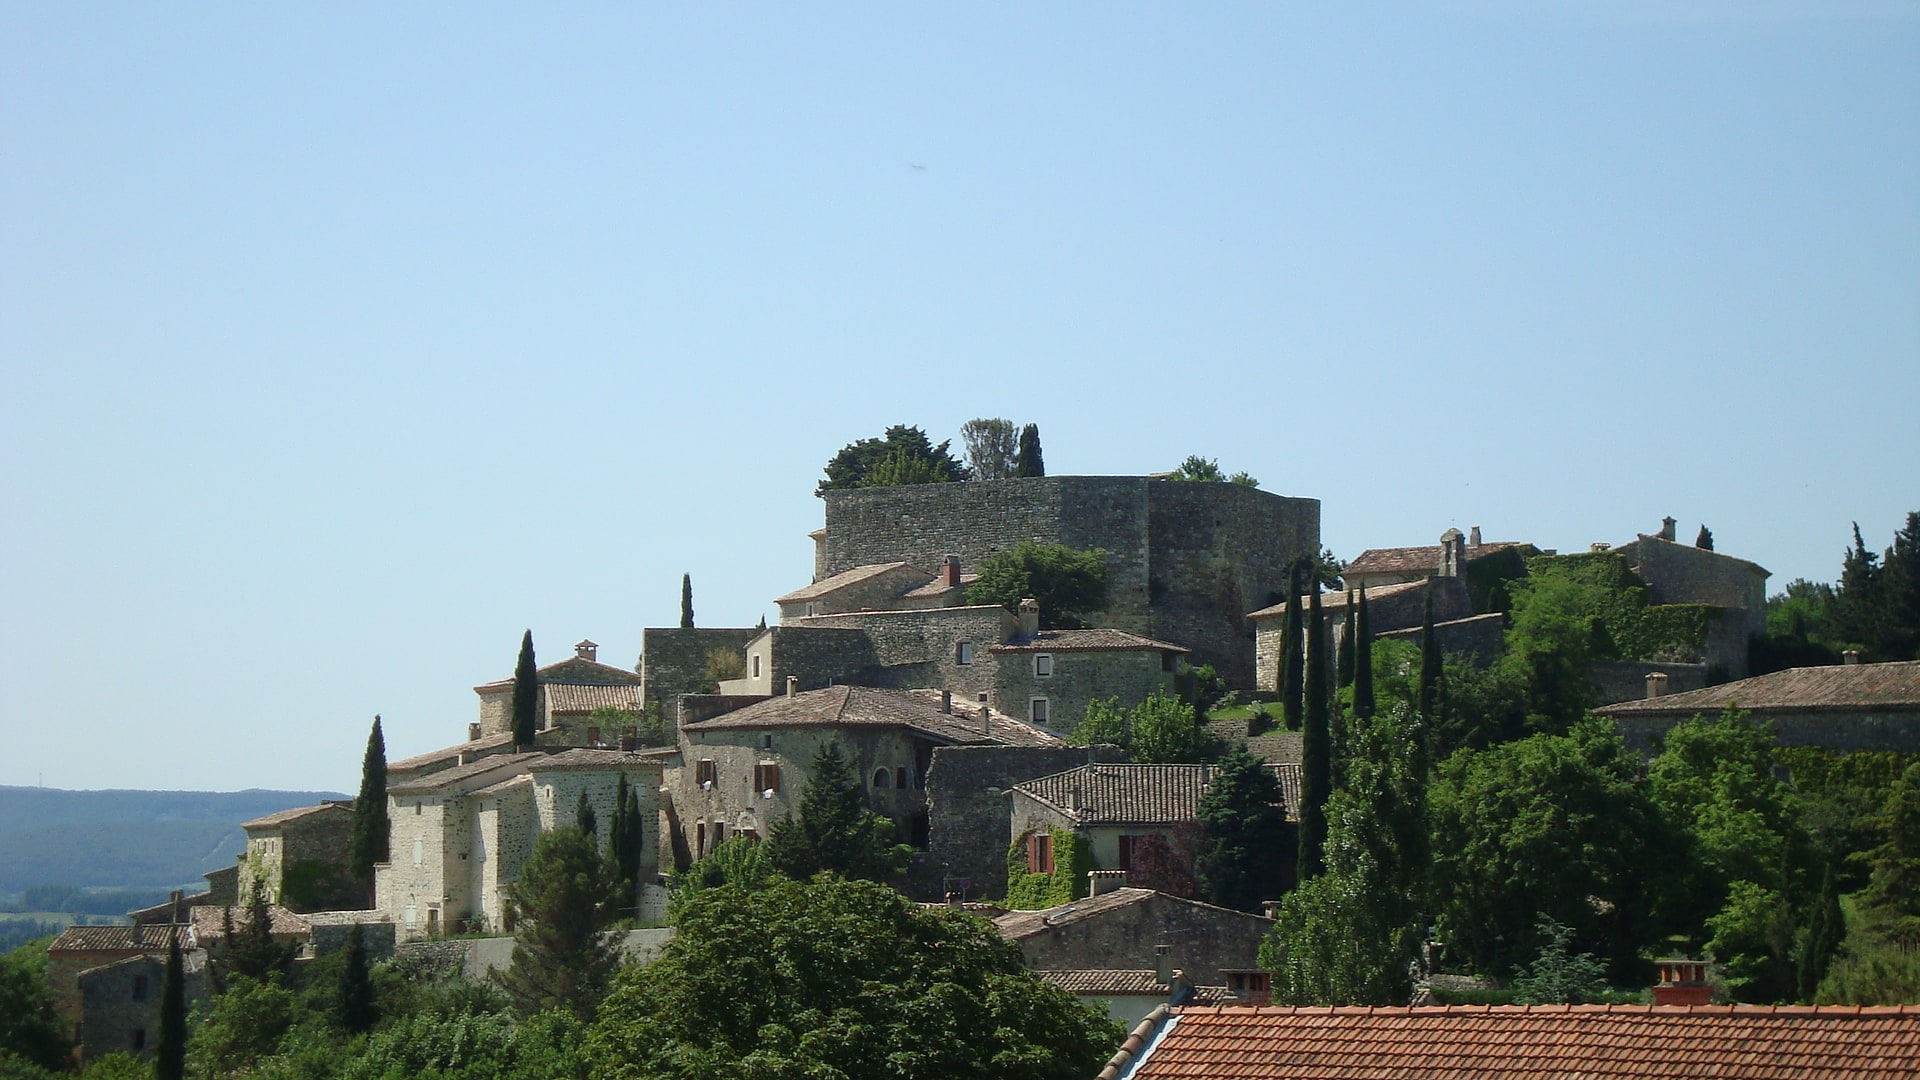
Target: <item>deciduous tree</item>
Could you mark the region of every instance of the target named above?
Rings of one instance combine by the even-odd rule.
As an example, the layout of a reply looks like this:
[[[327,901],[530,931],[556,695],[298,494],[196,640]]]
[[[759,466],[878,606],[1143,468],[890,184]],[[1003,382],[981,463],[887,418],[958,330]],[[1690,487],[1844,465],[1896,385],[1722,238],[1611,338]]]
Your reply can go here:
[[[1177,481],[1229,483],[1250,488],[1257,488],[1260,482],[1245,471],[1236,472],[1230,475],[1223,472],[1215,459],[1208,459],[1195,455],[1190,455],[1166,478]]]
[[[997,604],[1014,611],[1022,599],[1033,598],[1039,602],[1042,629],[1068,629],[1082,627],[1085,619],[1106,608],[1108,579],[1105,550],[1096,549],[1083,551],[1060,545],[1024,542],[1015,547],[988,555],[977,564],[977,580],[970,586],[966,597],[971,605]]]
[[[1117,699],[1097,699],[1089,703],[1085,718],[1070,732],[1069,741],[1078,745],[1113,744],[1127,750],[1132,761],[1144,763],[1190,763],[1199,761],[1210,745],[1210,735],[1200,724],[1192,705],[1159,689],[1132,708],[1121,709]]]
[[[961,434],[973,480],[996,480],[1016,476],[1019,462],[1019,441],[1014,424],[1010,421],[998,418],[975,418],[962,425]]]

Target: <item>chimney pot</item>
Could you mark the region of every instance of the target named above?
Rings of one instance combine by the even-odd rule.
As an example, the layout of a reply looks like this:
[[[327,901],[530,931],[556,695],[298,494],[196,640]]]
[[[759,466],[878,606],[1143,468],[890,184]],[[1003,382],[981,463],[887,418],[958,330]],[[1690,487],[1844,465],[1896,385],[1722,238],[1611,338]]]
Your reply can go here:
[[[986,704],[982,702],[979,714],[981,733],[988,736],[991,732],[991,716],[990,707]]]
[[[1680,959],[1659,960],[1660,981],[1653,989],[1653,1004],[1658,1005],[1703,1005],[1711,1003],[1712,990],[1706,979],[1707,963],[1703,961]]]
[[[468,741],[478,741],[482,736],[482,725],[478,722],[471,722],[468,726]]]
[[[1843,664],[1850,666],[1856,666],[1860,664],[1860,651],[1856,649],[1843,650]]]
[[[951,690],[943,690],[941,697],[941,710],[943,714],[951,714],[952,710],[953,696]]]
[[[1666,694],[1669,677],[1665,672],[1652,672],[1645,677],[1646,687],[1646,698],[1651,699],[1660,697]]]
[[[1093,870],[1088,873],[1089,883],[1089,897],[1098,896],[1125,886],[1127,872],[1118,870]]]
[[[1675,540],[1677,521],[1670,516],[1662,518],[1662,526],[1658,534],[1658,538],[1669,541]]]
[[[1172,973],[1170,958],[1171,946],[1167,944],[1160,944],[1155,946],[1155,969],[1158,982],[1164,984],[1171,983]]]
[[[1453,578],[1464,577],[1464,566],[1463,537],[1459,530],[1451,528],[1441,535],[1442,559],[1439,571],[1440,576]]]
[[[1470,526],[1468,544],[1473,547],[1478,547],[1482,545],[1482,536],[1481,529],[1478,525]]]
[[[1023,598],[1018,605],[1018,613],[1019,633],[1022,638],[1031,639],[1037,636],[1039,628],[1040,608],[1037,600],[1033,598]]]
[[[960,584],[961,562],[959,555],[949,554],[945,556],[944,575],[944,583],[947,588],[956,588]]]
[[[587,640],[583,640],[575,644],[576,658],[592,661],[597,661],[597,643]]]
[[[793,675],[786,676],[786,696],[792,696],[796,694],[799,680],[797,676]]]

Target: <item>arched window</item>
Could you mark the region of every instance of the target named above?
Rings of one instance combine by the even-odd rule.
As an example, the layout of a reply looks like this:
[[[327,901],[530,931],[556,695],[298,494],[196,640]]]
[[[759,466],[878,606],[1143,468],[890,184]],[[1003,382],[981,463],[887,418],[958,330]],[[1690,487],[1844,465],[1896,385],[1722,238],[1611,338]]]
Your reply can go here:
[[[879,768],[873,773],[872,786],[877,789],[886,789],[891,787],[892,777],[891,770],[884,768]]]

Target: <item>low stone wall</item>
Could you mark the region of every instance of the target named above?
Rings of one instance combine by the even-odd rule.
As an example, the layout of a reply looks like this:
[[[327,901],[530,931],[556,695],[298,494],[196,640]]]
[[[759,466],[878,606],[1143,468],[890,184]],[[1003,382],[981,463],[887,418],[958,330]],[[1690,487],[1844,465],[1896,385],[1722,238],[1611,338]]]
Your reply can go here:
[[[1592,672],[1598,695],[1596,703],[1602,705],[1642,699],[1647,696],[1646,677],[1654,673],[1664,673],[1669,677],[1664,693],[1673,694],[1704,688],[1707,684],[1708,665],[1703,663],[1664,663],[1637,661],[1613,661],[1596,664]]]
[[[964,879],[967,900],[1004,897],[1007,889],[1006,860],[1011,838],[1011,798],[1005,793],[1017,783],[1060,772],[1091,762],[1124,762],[1128,757],[1116,747],[941,747],[934,750],[927,777],[926,794],[929,807],[929,851],[909,880],[909,894],[921,901],[943,900],[949,885],[959,888],[958,879]]]
[[[1753,718],[1772,724],[1776,742],[1783,746],[1814,746],[1844,752],[1871,750],[1920,753],[1920,710],[1860,711],[1828,710],[1778,713],[1765,710],[1749,710]],[[1657,753],[1669,729],[1689,717],[1669,716],[1615,717],[1616,722],[1627,747],[1646,754]]]

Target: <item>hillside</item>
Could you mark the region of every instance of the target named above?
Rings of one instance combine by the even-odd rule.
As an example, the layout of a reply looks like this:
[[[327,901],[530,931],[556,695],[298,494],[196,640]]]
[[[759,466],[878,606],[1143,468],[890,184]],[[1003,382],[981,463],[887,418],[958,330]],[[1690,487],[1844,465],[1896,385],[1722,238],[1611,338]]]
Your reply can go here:
[[[231,864],[245,845],[240,823],[265,814],[326,799],[348,797],[339,793],[254,790],[227,792],[115,790],[86,791],[0,786],[0,893],[16,892],[36,884],[70,884],[82,887],[168,887],[196,883],[203,873]]]

